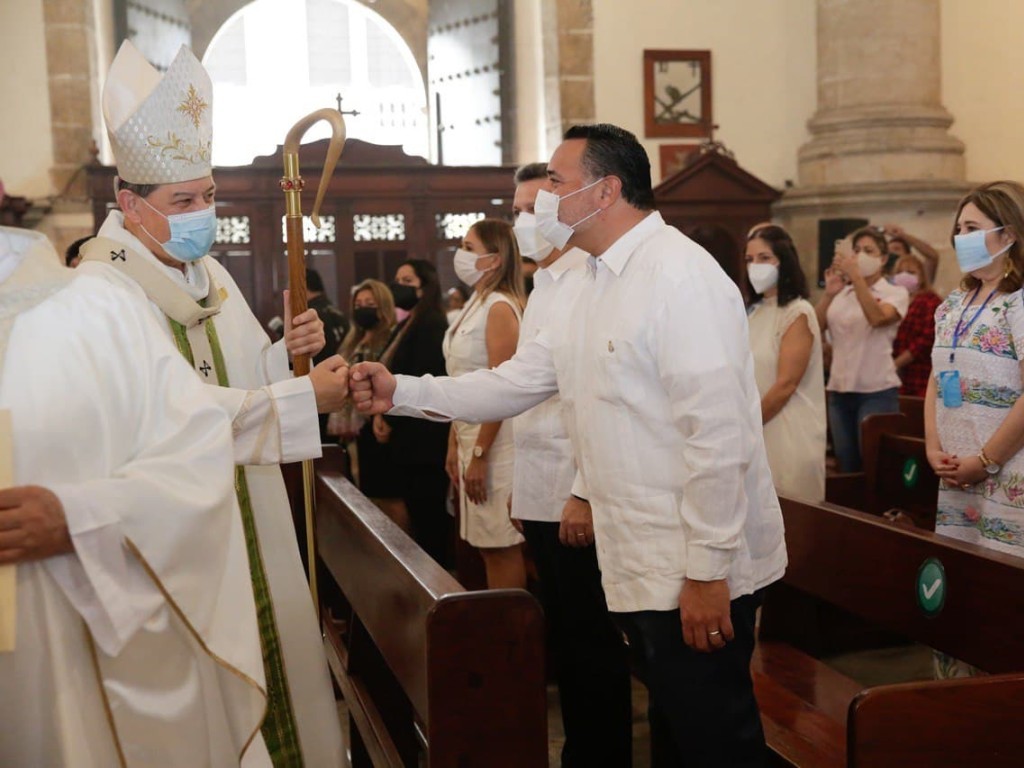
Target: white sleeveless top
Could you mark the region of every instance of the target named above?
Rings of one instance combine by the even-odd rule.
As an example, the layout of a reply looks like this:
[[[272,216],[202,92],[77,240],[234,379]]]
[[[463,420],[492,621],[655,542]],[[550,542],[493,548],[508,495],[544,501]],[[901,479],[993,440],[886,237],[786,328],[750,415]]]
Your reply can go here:
[[[805,299],[795,298],[784,307],[779,307],[776,298],[767,298],[750,308],[749,335],[758,391],[762,398],[774,384],[777,378],[781,340],[794,321],[804,316],[813,337],[813,346],[807,368],[796,390],[777,415],[762,427],[769,465],[777,492],[783,496],[817,502],[824,500],[825,485],[826,408],[821,339],[814,308]]]
[[[475,547],[500,548],[516,545],[523,540],[509,520],[507,504],[512,488],[514,469],[514,446],[512,421],[504,421],[488,451],[487,499],[482,505],[470,502],[465,492],[465,484],[460,482],[460,536]],[[477,370],[491,368],[486,343],[487,318],[492,307],[501,302],[509,304],[521,322],[521,311],[509,297],[493,291],[481,303],[478,293],[474,295],[444,336],[443,348],[448,375],[455,377]],[[472,458],[472,452],[481,426],[456,420],[453,424],[458,447],[460,475],[464,473]]]
[[[443,352],[446,362],[446,369],[449,376],[454,377],[483,368],[489,368],[490,364],[486,344],[486,326],[490,310],[495,304],[503,302],[512,308],[517,318],[521,321],[521,311],[515,303],[503,293],[492,291],[481,303],[479,294],[475,293],[454,322],[450,324],[443,341]]]

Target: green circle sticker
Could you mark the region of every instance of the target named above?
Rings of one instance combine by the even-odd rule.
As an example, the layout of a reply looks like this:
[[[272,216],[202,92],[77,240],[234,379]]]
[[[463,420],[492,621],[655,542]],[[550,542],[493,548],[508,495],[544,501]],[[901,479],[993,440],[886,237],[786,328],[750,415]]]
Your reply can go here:
[[[910,489],[914,488],[917,484],[921,474],[918,459],[914,457],[909,457],[903,465],[902,478],[903,484],[905,488]]]
[[[916,583],[916,595],[918,604],[924,614],[929,617],[937,616],[943,610],[946,593],[946,577],[943,565],[937,558],[928,558],[923,562],[918,571]]]

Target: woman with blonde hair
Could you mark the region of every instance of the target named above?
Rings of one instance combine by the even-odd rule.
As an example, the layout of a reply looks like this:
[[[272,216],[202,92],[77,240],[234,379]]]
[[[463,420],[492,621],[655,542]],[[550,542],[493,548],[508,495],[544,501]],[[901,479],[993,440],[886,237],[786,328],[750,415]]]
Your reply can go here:
[[[899,395],[918,397],[924,397],[932,369],[931,352],[934,341],[935,323],[935,313],[942,300],[932,289],[926,266],[916,255],[906,254],[899,257],[894,264],[892,281],[894,285],[902,286],[909,292],[911,299],[906,315],[900,323],[893,346],[894,363],[901,380]]]
[[[384,283],[368,278],[353,288],[350,317],[353,321],[349,331],[340,346],[339,353],[349,362],[369,360],[376,361],[389,340],[396,322],[395,306],[391,291]]]
[[[352,324],[338,351],[350,364],[367,361],[377,362],[391,337],[396,318],[395,307],[391,292],[386,285],[376,280],[368,279],[353,288],[350,312]],[[388,513],[388,446],[380,444],[375,440],[371,423],[358,413],[349,401],[342,410],[332,414],[328,422],[328,431],[338,436],[351,449],[354,443],[356,473],[360,490]]]
[[[525,296],[520,256],[511,224],[497,219],[485,219],[473,224],[455,254],[455,270],[460,279],[473,288],[473,295],[445,334],[444,344],[447,372],[453,378],[481,368],[494,368],[515,354]],[[489,588],[524,587],[526,583],[525,565],[521,548],[523,538],[510,523],[507,505],[512,486],[514,453],[511,423],[501,422],[476,425],[455,420],[451,426],[446,467],[450,480],[459,493],[461,518],[460,536],[481,551]]]

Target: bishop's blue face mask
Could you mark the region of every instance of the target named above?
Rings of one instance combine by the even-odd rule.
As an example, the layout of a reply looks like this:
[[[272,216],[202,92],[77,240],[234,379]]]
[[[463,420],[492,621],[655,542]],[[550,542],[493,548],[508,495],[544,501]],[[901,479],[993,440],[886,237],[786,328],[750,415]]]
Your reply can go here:
[[[961,271],[966,274],[986,267],[992,264],[995,258],[1004,253],[1013,245],[1012,241],[995,254],[990,254],[985,241],[987,233],[1001,230],[1005,227],[998,227],[988,230],[978,230],[965,234],[954,236],[954,246],[958,263]]]
[[[170,239],[160,244],[168,255],[182,262],[193,262],[207,255],[216,238],[217,226],[215,207],[212,203],[208,208],[186,213],[168,215],[164,214],[140,197],[142,201],[155,212],[167,220],[170,231]],[[143,227],[142,228],[155,241],[160,242]]]

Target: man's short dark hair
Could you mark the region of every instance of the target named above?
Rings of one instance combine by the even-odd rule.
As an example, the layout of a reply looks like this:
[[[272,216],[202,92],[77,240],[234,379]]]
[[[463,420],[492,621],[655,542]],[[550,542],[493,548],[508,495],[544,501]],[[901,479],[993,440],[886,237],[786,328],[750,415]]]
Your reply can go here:
[[[641,210],[650,210],[655,207],[649,160],[645,150],[632,133],[611,124],[574,125],[564,133],[563,140],[583,139],[587,142],[582,157],[582,166],[592,179],[608,176],[614,176],[620,179],[622,186],[622,196],[632,206]]]
[[[514,183],[518,185],[539,179],[546,180],[547,176],[547,164],[543,162],[535,162],[520,166],[515,172]]]
[[[320,293],[324,293],[324,286],[322,278],[318,271],[311,268],[306,268],[306,281],[308,290]]]
[[[117,191],[126,190],[130,191],[142,198],[146,198],[160,187],[160,184],[137,184],[128,182],[117,176],[116,183]]]

